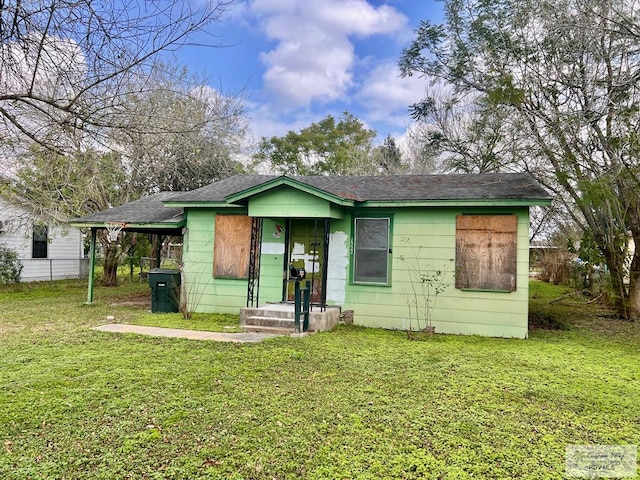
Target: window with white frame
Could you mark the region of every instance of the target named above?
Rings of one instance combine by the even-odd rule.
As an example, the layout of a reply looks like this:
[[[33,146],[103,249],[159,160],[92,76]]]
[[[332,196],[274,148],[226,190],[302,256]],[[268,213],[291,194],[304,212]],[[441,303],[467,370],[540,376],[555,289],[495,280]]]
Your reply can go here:
[[[32,258],[37,259],[48,258],[48,229],[47,225],[34,225],[33,231],[32,244]]]

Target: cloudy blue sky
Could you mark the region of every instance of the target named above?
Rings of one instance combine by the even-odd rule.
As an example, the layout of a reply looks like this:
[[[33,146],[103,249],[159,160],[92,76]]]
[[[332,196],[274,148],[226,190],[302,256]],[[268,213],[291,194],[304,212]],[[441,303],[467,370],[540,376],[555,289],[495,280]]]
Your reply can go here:
[[[217,38],[201,38],[205,42],[226,45],[222,48],[191,47],[180,51],[177,61],[187,65],[192,73],[207,74],[212,86],[230,94],[244,89],[246,97],[245,103],[255,137],[281,135],[290,130],[298,130],[331,114],[338,116],[347,109],[382,137],[389,134],[400,136],[411,122],[407,107],[421,97],[426,83],[416,77],[400,79],[397,64],[401,51],[410,41],[421,19],[440,21],[442,17],[441,3],[430,0],[236,0],[229,11],[208,31]]]

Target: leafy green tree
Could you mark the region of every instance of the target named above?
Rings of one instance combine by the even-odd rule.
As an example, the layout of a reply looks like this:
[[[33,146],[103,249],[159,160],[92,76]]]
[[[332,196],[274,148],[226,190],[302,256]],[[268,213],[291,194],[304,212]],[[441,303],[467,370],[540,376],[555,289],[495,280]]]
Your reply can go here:
[[[375,161],[378,166],[379,172],[385,174],[398,174],[406,172],[408,170],[409,166],[395,140],[389,133],[385,138],[382,145],[375,147],[373,153]]]
[[[15,177],[11,184],[10,195],[14,195],[17,201],[28,203],[28,207],[40,218],[46,219],[49,223],[57,223],[106,209],[135,199],[142,195],[128,180],[127,169],[120,155],[99,152],[92,150],[72,155],[64,155],[35,145],[29,153],[19,157]],[[116,285],[117,267],[125,251],[135,243],[135,235],[123,237],[120,244],[109,242],[105,231],[100,231],[98,238],[101,245],[104,258],[104,271],[103,284],[108,285]]]
[[[480,0],[445,0],[446,22],[441,26],[422,21],[411,44],[403,53],[399,64],[404,75],[416,74],[443,82],[456,94],[481,97],[488,106],[505,112],[515,135],[510,142],[517,142],[520,168],[529,170],[556,195],[583,230],[590,233],[607,264],[611,277],[616,308],[625,318],[640,319],[640,248],[631,255],[628,248],[629,237],[640,247],[640,143],[637,134],[640,129],[640,93],[638,89],[637,51],[640,29],[634,4],[625,0],[502,0],[495,2]],[[416,118],[426,118],[433,103],[430,97],[412,107]]]
[[[303,175],[326,174],[340,175],[374,173],[377,169],[372,156],[372,142],[376,135],[375,131],[368,129],[351,113],[345,112],[337,121],[333,116],[329,115],[321,121],[314,123],[298,132],[290,131],[282,137],[261,138],[257,153],[254,157],[254,166],[260,166],[279,174]]]

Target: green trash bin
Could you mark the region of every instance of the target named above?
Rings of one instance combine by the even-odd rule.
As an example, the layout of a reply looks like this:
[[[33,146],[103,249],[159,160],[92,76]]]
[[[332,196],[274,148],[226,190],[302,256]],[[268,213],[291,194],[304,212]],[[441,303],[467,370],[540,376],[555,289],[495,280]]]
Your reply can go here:
[[[154,313],[164,313],[179,312],[180,282],[180,273],[178,270],[157,268],[149,271],[148,279],[151,290],[151,311]]]

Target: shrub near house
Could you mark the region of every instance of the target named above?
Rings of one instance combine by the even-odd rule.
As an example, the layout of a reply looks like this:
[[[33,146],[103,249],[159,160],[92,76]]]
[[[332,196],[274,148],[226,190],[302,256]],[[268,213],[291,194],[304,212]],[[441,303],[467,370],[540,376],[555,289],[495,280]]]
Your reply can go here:
[[[5,245],[0,245],[0,284],[20,283],[21,275],[23,268],[23,263],[19,260],[17,252],[9,248]]]

